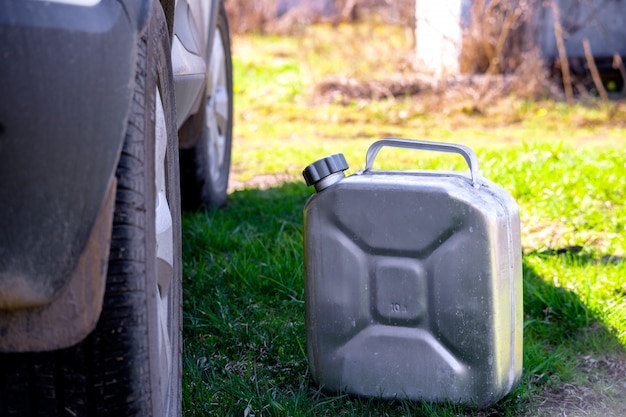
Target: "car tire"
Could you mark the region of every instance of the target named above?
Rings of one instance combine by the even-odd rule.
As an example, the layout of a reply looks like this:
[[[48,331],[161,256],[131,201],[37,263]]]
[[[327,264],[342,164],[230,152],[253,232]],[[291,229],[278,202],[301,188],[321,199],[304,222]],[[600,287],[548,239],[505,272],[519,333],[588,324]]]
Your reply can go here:
[[[200,207],[223,207],[226,203],[231,158],[233,115],[233,85],[230,35],[227,16],[223,2],[220,1],[213,40],[208,49],[207,54],[209,58],[204,102],[197,113],[186,122],[186,126],[201,126],[198,130],[197,138],[192,138],[193,147],[180,150],[182,206],[184,210],[194,210]]]
[[[160,4],[155,1],[150,14],[151,18],[137,45],[138,55],[132,101],[125,139],[116,173],[117,189],[105,294],[101,315],[94,331],[82,342],[69,348],[50,352],[0,354],[0,415],[39,416],[181,416],[181,368],[182,334],[180,214],[178,159],[178,143],[175,121],[174,96],[168,30]]]

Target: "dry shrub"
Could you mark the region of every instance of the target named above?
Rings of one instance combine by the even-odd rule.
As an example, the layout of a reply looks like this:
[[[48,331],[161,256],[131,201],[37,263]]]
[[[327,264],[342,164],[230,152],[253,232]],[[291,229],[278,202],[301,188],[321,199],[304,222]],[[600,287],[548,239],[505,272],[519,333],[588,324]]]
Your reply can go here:
[[[392,24],[397,24],[408,27],[414,27],[415,11],[415,0],[335,0],[335,4],[336,10],[340,12],[340,16],[343,21],[354,21],[363,19],[374,15],[378,17],[380,21]]]
[[[507,88],[503,93],[513,92],[520,97],[534,97],[542,95],[550,88],[549,75],[533,33],[532,19],[538,8],[542,7],[541,2],[536,0],[475,0],[470,8],[468,25],[464,28],[462,50],[459,60],[461,71],[467,74],[487,74],[487,88],[492,88],[492,77],[505,75]]]
[[[529,21],[532,16],[532,8],[528,0],[517,1],[509,0],[475,0],[469,10],[469,25],[464,29],[462,50],[460,61],[461,71],[465,73],[474,73],[509,74],[524,63],[521,58],[524,53],[530,50],[535,46]]]
[[[228,15],[230,30],[234,33],[256,32],[265,33],[269,24],[276,20],[278,0],[225,0],[225,7]]]
[[[225,0],[225,5],[229,18],[232,33],[241,33],[250,32],[279,34],[284,33],[291,33],[296,27],[313,23],[326,22],[337,24],[344,22],[353,22],[375,16],[384,23],[398,24],[410,28],[414,28],[414,14],[415,0],[329,0],[330,7],[320,7],[322,4],[309,0],[292,0],[293,5],[285,11],[279,10],[280,6],[290,1],[272,0]]]
[[[224,0],[229,19],[232,32],[237,33],[255,32],[265,34],[279,34],[292,33],[295,27],[315,23],[322,21],[335,19],[337,15],[326,10],[320,10],[319,6],[315,6],[312,2],[304,0],[296,2],[285,10],[281,10],[281,6],[286,6],[279,0]]]

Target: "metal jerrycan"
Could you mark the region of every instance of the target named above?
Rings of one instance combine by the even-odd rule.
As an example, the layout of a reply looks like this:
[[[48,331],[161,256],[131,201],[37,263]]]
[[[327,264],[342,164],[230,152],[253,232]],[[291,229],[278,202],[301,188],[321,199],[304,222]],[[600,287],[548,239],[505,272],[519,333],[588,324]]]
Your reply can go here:
[[[520,380],[522,369],[523,298],[519,208],[509,193],[479,175],[477,158],[471,149],[461,145],[403,139],[382,139],[368,149],[365,169],[347,177],[342,172],[349,168],[343,154],[335,154],[317,161],[305,168],[303,175],[308,185],[314,185],[317,192],[307,201],[304,211],[304,251],[307,352],[310,371],[314,382],[326,390],[371,397],[457,403],[478,408],[488,407],[510,392]],[[458,171],[385,171],[372,169],[379,150],[385,146],[461,154],[469,166],[469,174]]]

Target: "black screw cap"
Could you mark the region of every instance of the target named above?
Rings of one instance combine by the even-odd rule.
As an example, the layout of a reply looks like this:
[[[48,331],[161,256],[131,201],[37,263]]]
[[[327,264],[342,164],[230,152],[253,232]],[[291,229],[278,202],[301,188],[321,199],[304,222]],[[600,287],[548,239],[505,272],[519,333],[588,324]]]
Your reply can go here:
[[[323,158],[316,161],[308,166],[303,170],[302,174],[308,186],[313,185],[322,179],[332,174],[343,171],[349,168],[343,153],[338,153]]]

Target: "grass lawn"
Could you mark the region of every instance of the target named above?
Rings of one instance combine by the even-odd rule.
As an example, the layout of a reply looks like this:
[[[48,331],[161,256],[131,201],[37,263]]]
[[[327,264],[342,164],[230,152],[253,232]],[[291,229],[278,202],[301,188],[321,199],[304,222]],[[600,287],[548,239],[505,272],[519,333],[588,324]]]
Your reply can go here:
[[[507,97],[478,108],[467,98],[442,102],[433,97],[416,96],[382,100],[319,100],[314,87],[329,75],[361,79],[382,79],[406,67],[408,41],[400,29],[352,26],[336,28],[310,27],[291,37],[235,36],[234,45],[236,127],[232,169],[234,190],[225,209],[185,214],[183,221],[184,279],[184,354],[183,407],[185,416],[471,416],[626,416],[626,246],[626,105],[622,102],[567,106],[557,100],[522,101]],[[473,148],[478,155],[482,175],[503,186],[517,199],[521,211],[524,277],[524,373],[519,387],[492,408],[478,411],[453,406],[359,398],[322,392],[311,382],[307,367],[304,319],[302,209],[312,190],[305,187],[299,173],[308,164],[329,153],[344,152],[353,172],[363,167],[368,145],[386,135],[463,143]],[[381,167],[400,169],[465,169],[461,157],[387,149],[378,158]],[[368,48],[354,48],[367,39]]]

